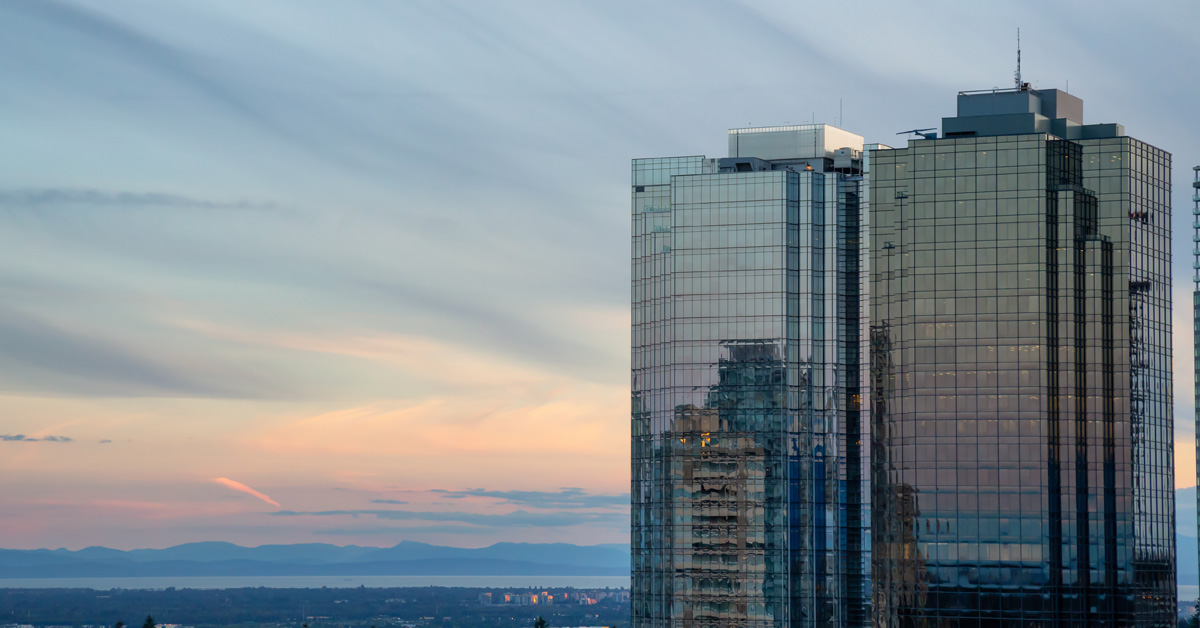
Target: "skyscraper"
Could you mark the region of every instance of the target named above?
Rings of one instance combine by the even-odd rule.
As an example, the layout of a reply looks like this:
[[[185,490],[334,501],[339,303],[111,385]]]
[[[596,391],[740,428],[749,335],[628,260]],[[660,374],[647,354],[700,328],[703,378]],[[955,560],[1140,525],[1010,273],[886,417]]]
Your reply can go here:
[[[1197,485],[1200,486],[1200,166],[1193,166],[1193,175],[1193,308],[1194,372],[1193,385],[1195,421],[1195,432],[1197,471]],[[1197,507],[1197,512],[1200,512],[1200,488],[1196,493]],[[1197,526],[1197,531],[1200,535],[1200,517],[1198,517]],[[1200,560],[1200,548],[1198,548],[1198,560]]]
[[[866,209],[862,138],[826,124],[730,130],[728,158],[680,157],[632,161],[632,475],[633,625],[637,628],[862,625],[869,624],[869,510],[866,393]]]
[[[1014,89],[958,94],[958,117],[943,119],[942,138],[912,140],[907,148],[872,152],[871,221],[872,278],[871,291],[874,609],[880,626],[1118,625],[1173,626],[1176,613],[1171,379],[1170,154],[1130,137],[1116,124],[1082,125],[1082,101],[1059,90],[1034,90],[1025,85]]]

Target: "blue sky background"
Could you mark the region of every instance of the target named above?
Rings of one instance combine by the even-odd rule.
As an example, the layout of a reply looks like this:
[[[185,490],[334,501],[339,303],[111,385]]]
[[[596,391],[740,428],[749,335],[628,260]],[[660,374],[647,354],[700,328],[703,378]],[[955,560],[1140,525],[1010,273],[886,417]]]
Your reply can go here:
[[[1017,27],[1022,31],[1024,78],[1038,88],[1066,88],[1084,100],[1086,122],[1121,122],[1131,135],[1174,153],[1178,486],[1193,485],[1190,300],[1191,165],[1200,163],[1195,108],[1200,92],[1190,60],[1200,58],[1197,4],[1088,2],[926,3],[921,10],[897,3],[824,4],[707,2],[71,2],[17,0],[0,4],[0,249],[0,474],[0,522],[7,547],[160,546],[200,539],[258,543],[311,541],[387,545],[406,539],[469,546],[501,541],[620,542],[628,536],[628,171],[631,157],[724,153],[727,127],[833,122],[874,142],[901,144],[900,130],[935,126],[952,113],[958,90],[1011,86]]]

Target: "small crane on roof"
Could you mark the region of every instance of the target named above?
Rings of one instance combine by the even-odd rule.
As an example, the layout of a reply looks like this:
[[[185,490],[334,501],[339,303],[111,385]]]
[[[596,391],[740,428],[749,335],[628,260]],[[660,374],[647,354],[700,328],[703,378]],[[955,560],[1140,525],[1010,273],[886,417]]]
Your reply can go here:
[[[937,139],[936,127],[931,127],[929,128],[917,129],[906,131],[898,132],[897,135],[902,135],[915,134],[920,136],[924,139],[931,140]],[[935,131],[930,134],[929,131]]]

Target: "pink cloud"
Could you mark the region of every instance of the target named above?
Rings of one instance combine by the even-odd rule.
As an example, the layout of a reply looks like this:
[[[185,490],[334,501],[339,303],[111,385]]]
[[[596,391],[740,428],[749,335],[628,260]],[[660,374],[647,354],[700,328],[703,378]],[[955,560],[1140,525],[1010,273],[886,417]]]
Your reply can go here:
[[[245,493],[255,497],[276,507],[280,507],[280,504],[266,495],[242,483],[223,477],[213,478],[212,481],[225,486],[231,489]]]
[[[418,400],[389,400],[307,416],[281,417],[262,430],[240,438],[248,459],[262,460],[303,458],[315,461],[308,471],[331,475],[338,469],[352,469],[364,475],[357,477],[338,476],[340,481],[360,489],[378,485],[416,489],[436,482],[472,486],[482,481],[529,488],[545,488],[542,483],[573,485],[608,492],[628,485],[629,422],[620,418],[629,401],[628,387],[579,384],[538,396],[489,394],[432,397]]]

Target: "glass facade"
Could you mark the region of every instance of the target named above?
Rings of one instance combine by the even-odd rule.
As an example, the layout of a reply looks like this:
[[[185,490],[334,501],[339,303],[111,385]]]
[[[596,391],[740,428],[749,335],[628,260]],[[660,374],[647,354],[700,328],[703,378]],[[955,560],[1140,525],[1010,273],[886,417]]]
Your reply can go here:
[[[1063,135],[1038,132],[986,134],[963,130],[960,137],[912,141],[907,149],[873,151],[871,179],[870,398],[873,511],[873,601],[877,626],[1174,626],[1176,609],[1171,377],[1170,154],[1106,127],[1100,132],[1078,131],[1078,123],[1056,120]],[[955,129],[981,129],[986,123],[959,118]],[[1050,127],[1035,113],[1028,113],[1029,123]]]
[[[869,461],[865,438],[870,422],[862,401],[868,397],[866,202],[861,153],[850,168],[835,169],[823,153],[806,162],[689,158],[635,159],[632,170],[632,623],[635,628],[698,626],[742,627],[847,626],[869,625]],[[787,126],[788,140],[811,129]],[[757,137],[739,144],[744,151]]]
[[[1196,461],[1200,461],[1200,166],[1194,166],[1193,195],[1193,303],[1194,343],[1193,347],[1194,359],[1194,378],[1193,385],[1195,416]],[[1200,464],[1197,464],[1197,485],[1200,485]],[[1197,490],[1197,508],[1200,513],[1200,490]],[[1200,521],[1198,521],[1198,533],[1200,533]]]

